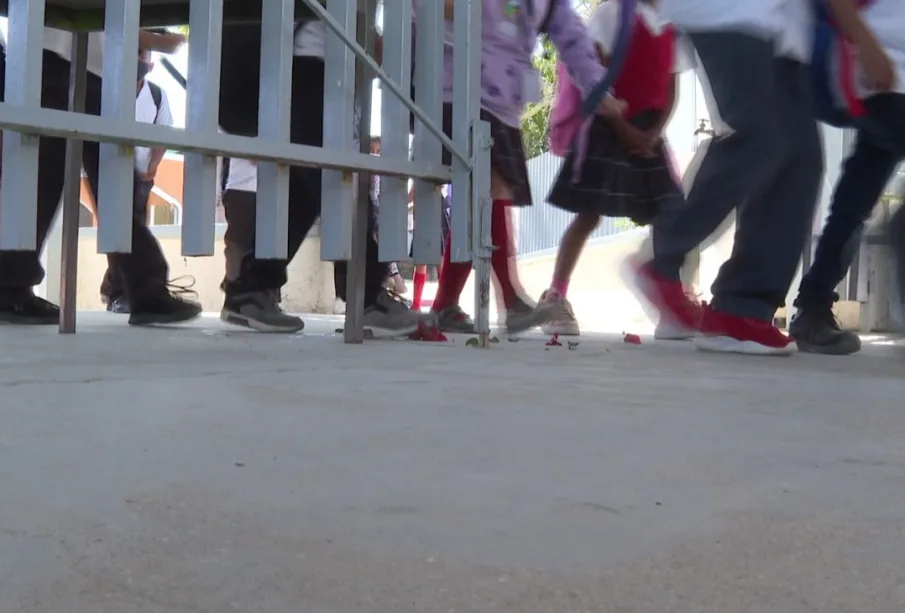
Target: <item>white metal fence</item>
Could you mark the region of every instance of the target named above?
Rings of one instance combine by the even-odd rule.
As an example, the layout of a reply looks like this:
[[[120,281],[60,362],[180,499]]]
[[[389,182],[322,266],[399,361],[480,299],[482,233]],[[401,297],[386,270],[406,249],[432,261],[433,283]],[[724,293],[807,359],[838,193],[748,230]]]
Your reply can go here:
[[[517,210],[517,255],[522,256],[534,254],[558,247],[564,232],[574,216],[573,214],[559,209],[547,203],[546,198],[561,166],[563,160],[547,152],[528,161],[528,174],[535,205]],[[604,218],[600,225],[591,236],[591,240],[615,235],[633,229],[628,219]]]

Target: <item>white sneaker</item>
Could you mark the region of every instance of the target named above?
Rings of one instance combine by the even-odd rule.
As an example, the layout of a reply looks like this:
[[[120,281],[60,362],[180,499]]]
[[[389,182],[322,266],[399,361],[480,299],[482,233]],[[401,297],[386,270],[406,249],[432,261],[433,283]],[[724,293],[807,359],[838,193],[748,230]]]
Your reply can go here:
[[[340,315],[344,315],[346,312],[346,304],[342,299],[336,298],[334,302],[334,314]]]
[[[661,317],[655,329],[654,336],[655,340],[669,340],[676,341],[689,340],[693,339],[695,335],[695,331],[685,327],[680,324],[671,321],[669,318]]]
[[[548,290],[542,294],[540,299],[541,305],[550,305],[555,307],[556,316],[551,320],[545,323],[541,326],[542,332],[549,335],[557,334],[563,336],[580,336],[580,330],[576,317],[569,301],[554,291]]]

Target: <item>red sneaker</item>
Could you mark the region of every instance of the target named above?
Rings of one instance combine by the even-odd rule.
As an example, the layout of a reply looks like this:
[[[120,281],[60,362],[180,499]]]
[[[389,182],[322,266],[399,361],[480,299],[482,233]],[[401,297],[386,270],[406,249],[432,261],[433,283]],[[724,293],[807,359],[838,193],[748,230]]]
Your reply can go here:
[[[698,335],[695,340],[695,347],[701,351],[758,355],[786,356],[795,353],[797,349],[795,342],[772,324],[758,319],[741,317],[713,310],[708,307],[704,311]]]
[[[654,272],[650,263],[640,264],[631,261],[627,263],[628,282],[630,287],[634,287],[636,295],[656,309],[659,315],[665,315],[678,325],[693,331],[698,329],[703,315],[703,308],[701,304],[690,297],[682,283],[665,279]]]

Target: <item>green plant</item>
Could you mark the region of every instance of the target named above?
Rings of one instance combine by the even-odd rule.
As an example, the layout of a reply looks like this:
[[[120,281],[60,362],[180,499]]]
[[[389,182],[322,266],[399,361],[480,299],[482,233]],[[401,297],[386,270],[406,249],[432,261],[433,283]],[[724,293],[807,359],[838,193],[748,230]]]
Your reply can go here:
[[[527,105],[521,124],[522,135],[526,153],[529,159],[537,156],[547,151],[548,123],[555,90],[557,57],[555,49],[549,39],[544,36],[541,50],[532,59],[541,81],[542,98],[540,102]],[[577,11],[586,18],[593,9],[605,0],[579,0],[575,5]]]

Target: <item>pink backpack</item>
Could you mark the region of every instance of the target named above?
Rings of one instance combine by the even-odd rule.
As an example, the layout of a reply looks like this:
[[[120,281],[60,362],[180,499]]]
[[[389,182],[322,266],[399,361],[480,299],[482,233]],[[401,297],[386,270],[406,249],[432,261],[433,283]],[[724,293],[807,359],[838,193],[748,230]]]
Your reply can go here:
[[[576,136],[587,119],[581,114],[582,98],[580,90],[575,86],[567,72],[565,65],[560,60],[557,64],[556,87],[549,122],[549,133],[548,138],[550,151],[556,156],[565,157],[568,153]]]

